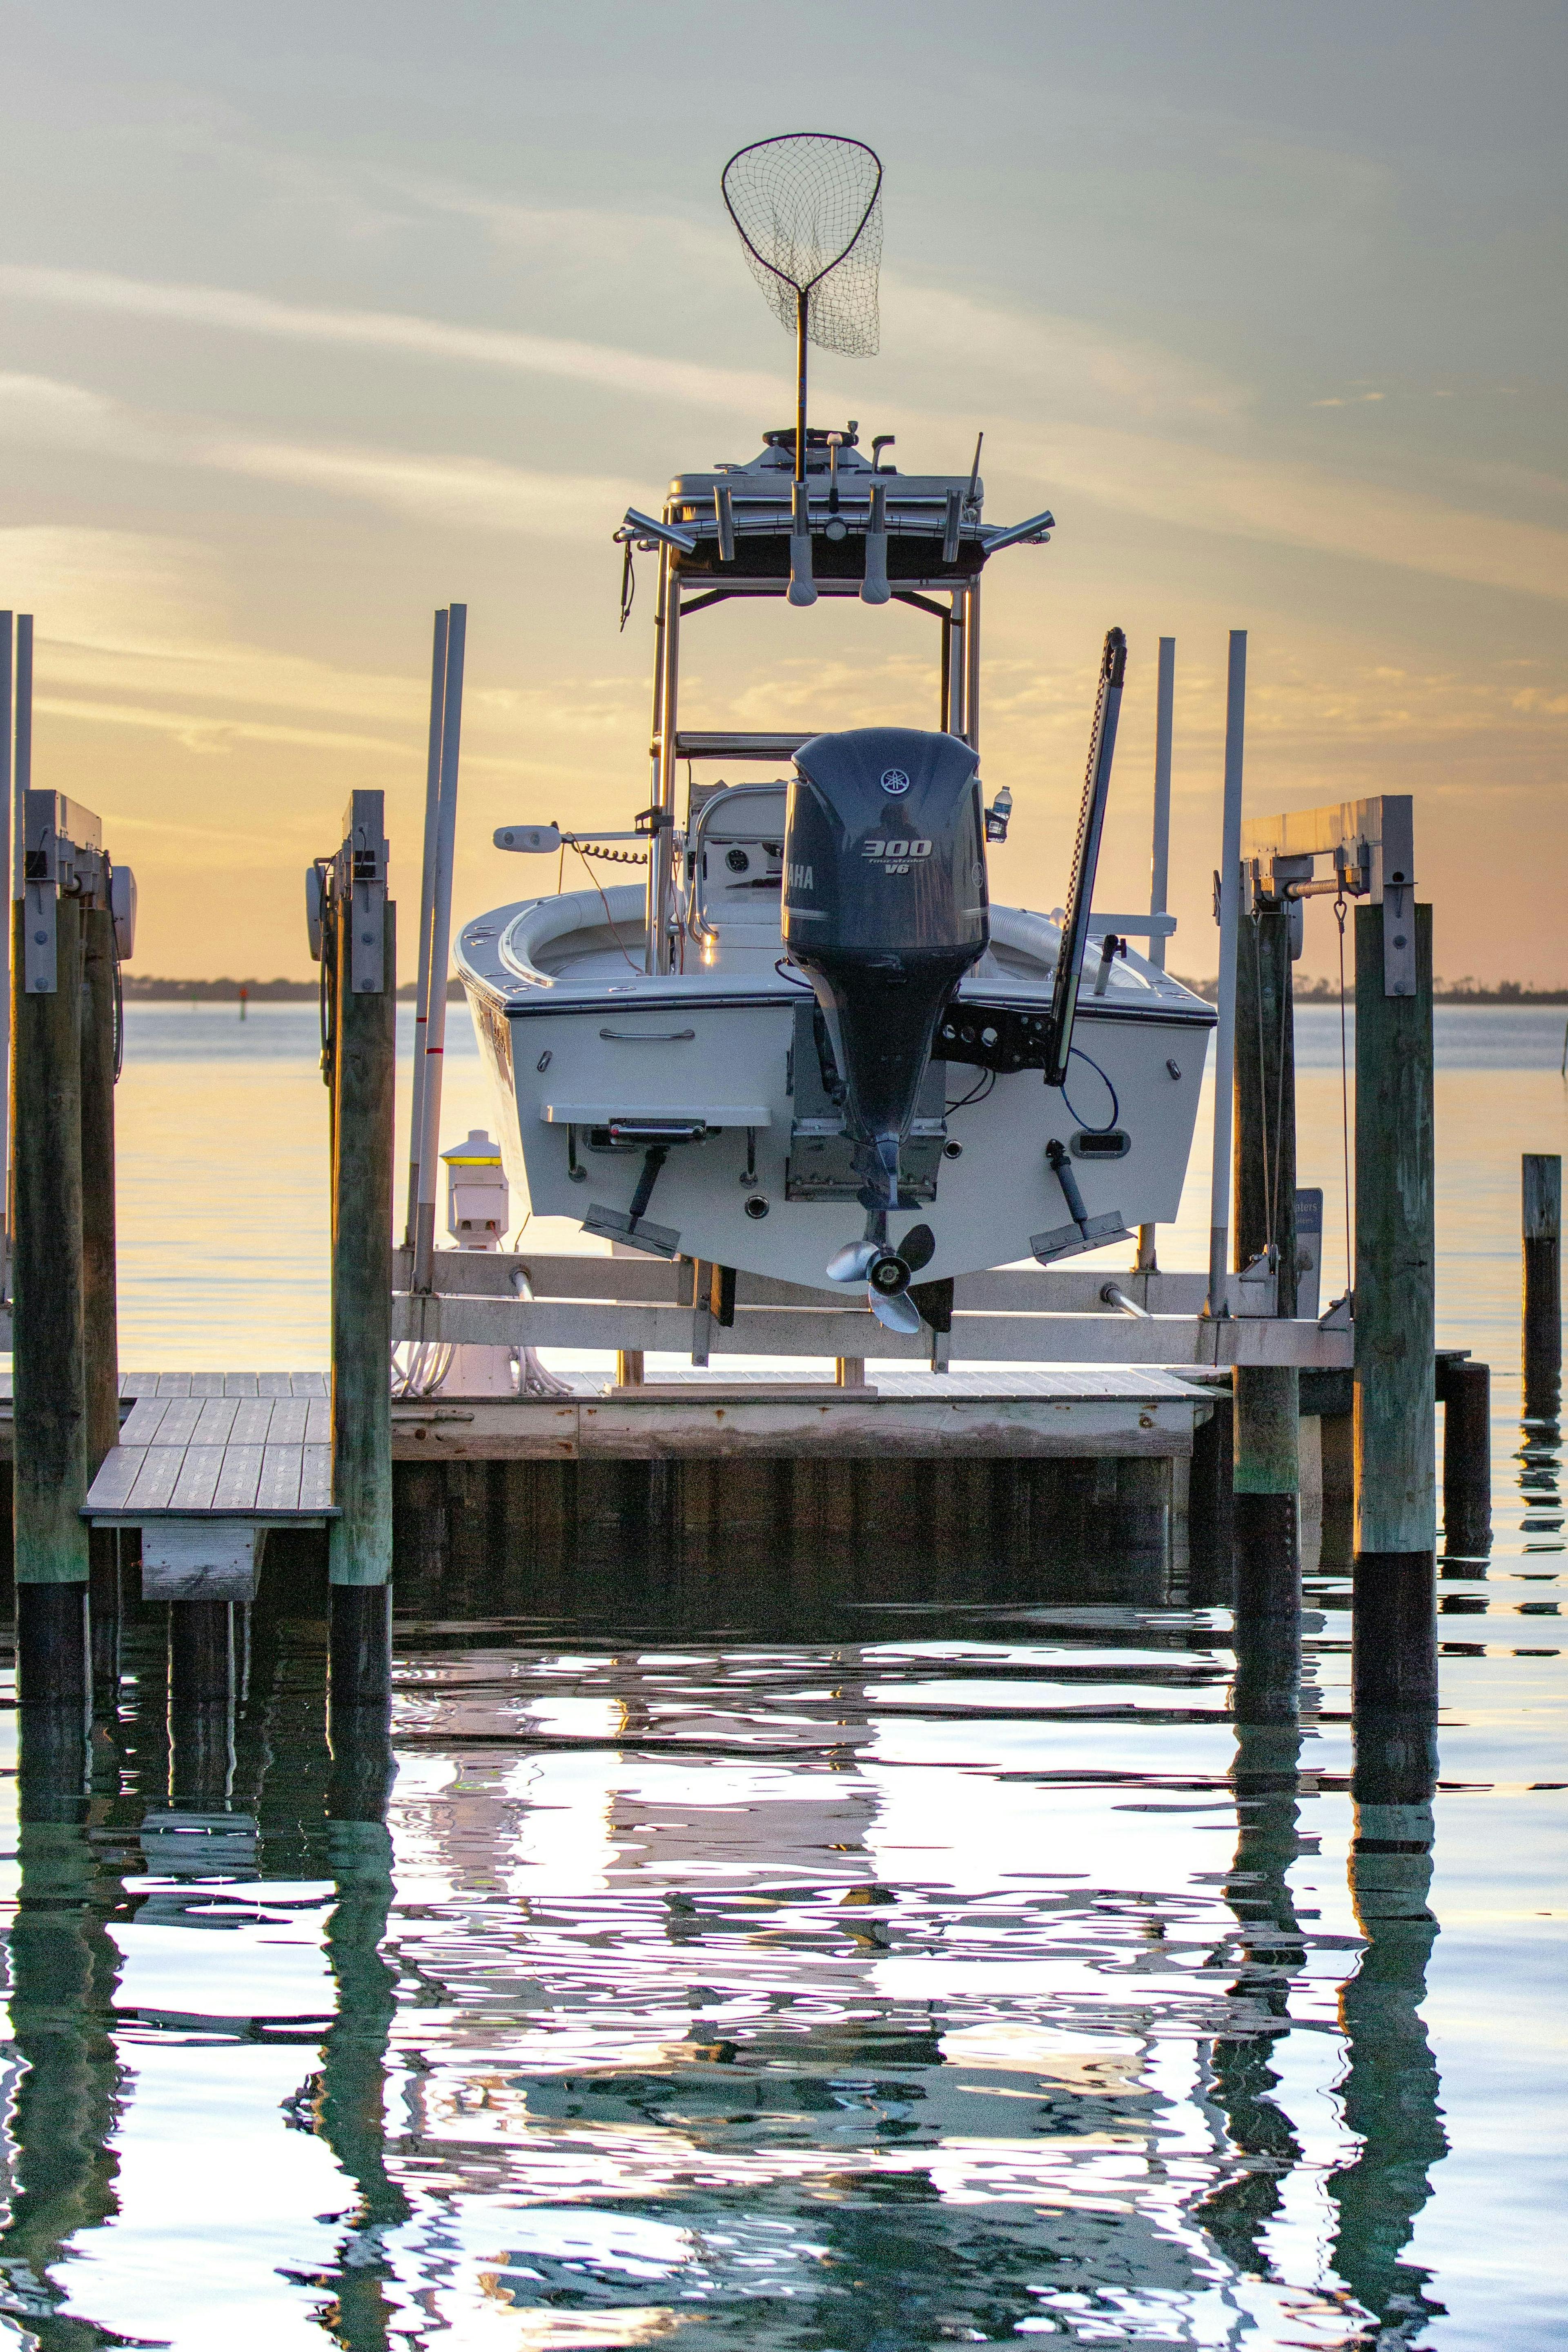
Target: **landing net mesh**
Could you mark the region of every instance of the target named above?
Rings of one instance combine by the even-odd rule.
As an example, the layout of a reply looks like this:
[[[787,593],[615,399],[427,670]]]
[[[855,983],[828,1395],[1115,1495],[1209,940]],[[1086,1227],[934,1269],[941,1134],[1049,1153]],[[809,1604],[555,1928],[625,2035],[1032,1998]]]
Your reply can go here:
[[[739,151],[724,169],[721,187],[753,276],[782,325],[793,334],[797,325],[797,296],[807,294],[807,335],[817,346],[850,356],[874,356],[879,347],[878,281],[882,246],[881,164],[874,151],[856,140],[826,134],[804,133],[772,138]]]

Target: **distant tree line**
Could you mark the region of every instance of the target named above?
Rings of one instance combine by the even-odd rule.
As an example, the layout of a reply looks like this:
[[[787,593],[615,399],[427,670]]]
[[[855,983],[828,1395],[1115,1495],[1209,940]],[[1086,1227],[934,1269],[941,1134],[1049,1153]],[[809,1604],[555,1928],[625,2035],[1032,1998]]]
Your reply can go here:
[[[172,979],[125,971],[121,976],[125,1001],[238,1003],[242,993],[247,1003],[315,1003],[320,991],[317,980],[270,979]],[[455,978],[448,981],[447,1003],[461,1003],[464,993],[461,982]],[[415,1000],[416,983],[408,981],[397,992],[400,1000]]]
[[[1568,1006],[1568,989],[1539,989],[1516,981],[1505,981],[1488,987],[1468,975],[1452,982],[1438,978],[1434,982],[1435,998],[1442,1003],[1468,1005]],[[1338,980],[1321,976],[1311,979],[1297,978],[1292,992],[1296,1003],[1339,1003]],[[1173,975],[1184,985],[1211,1003],[1217,998],[1217,978],[1190,979]],[[1353,985],[1347,977],[1347,994],[1353,999]]]

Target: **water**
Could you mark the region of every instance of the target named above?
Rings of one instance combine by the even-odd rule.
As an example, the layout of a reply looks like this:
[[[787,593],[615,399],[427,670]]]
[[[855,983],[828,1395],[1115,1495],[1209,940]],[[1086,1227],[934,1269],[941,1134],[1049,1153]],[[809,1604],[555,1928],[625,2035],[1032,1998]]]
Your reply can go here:
[[[893,2352],[954,2343],[1543,2347],[1562,2342],[1563,1789],[1560,1452],[1554,1425],[1521,1423],[1517,1360],[1517,1155],[1563,1145],[1553,1015],[1440,1015],[1440,1311],[1444,1336],[1497,1366],[1493,1550],[1439,1561],[1444,1711],[1429,1803],[1393,1727],[1368,1727],[1352,1796],[1346,1582],[1310,1583],[1301,1733],[1230,1722],[1231,1633],[1212,1568],[1092,1557],[1013,1568],[990,1557],[778,1559],[762,1526],[685,1565],[612,1538],[568,1579],[472,1528],[445,1581],[402,1561],[391,1759],[324,1745],[324,1589],[301,1570],[257,1604],[233,1755],[169,1730],[157,1612],[133,1619],[121,1717],[97,1732],[89,1804],[27,1796],[4,1865],[12,1921],[0,2338],[41,2345],[624,2347]],[[305,1013],[134,1007],[122,1102],[129,1363],[321,1360],[321,1117]],[[1331,1182],[1339,1149],[1337,1013],[1302,1017],[1302,1176]],[[1169,1262],[1197,1264],[1207,1195],[1195,1171]],[[490,1112],[455,1056],[454,1130]]]

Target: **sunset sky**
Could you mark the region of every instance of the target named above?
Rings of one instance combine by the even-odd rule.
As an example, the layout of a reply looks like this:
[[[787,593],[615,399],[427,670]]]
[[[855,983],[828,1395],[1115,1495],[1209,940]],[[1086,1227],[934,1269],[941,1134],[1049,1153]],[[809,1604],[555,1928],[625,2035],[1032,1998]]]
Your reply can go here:
[[[384,784],[411,963],[431,609],[454,597],[470,607],[458,915],[544,887],[546,872],[489,847],[505,819],[623,824],[645,800],[651,567],[624,637],[612,531],[628,499],[656,506],[673,470],[749,456],[790,411],[790,348],[752,284],[717,192],[724,159],[745,141],[799,127],[852,132],[884,156],[886,236],[879,357],[816,360],[813,421],[894,433],[903,467],[958,471],[984,426],[988,520],[1055,509],[1053,545],[998,556],[987,579],[983,770],[1018,810],[994,893],[1045,908],[1061,898],[1100,638],[1121,622],[1132,653],[1100,905],[1146,904],[1155,639],[1177,638],[1173,969],[1212,972],[1226,631],[1250,631],[1249,812],[1391,790],[1415,793],[1420,892],[1435,900],[1439,973],[1568,982],[1563,798],[1568,736],[1563,18],[1560,6],[1151,5],[207,5],[15,0],[5,15],[0,288],[0,603],[37,615],[37,782],[86,800],[141,884],[140,970],[179,975],[305,973],[301,869],[333,845],[349,790]],[[703,617],[683,649],[689,723],[936,723],[932,625],[919,614],[830,606]],[[1332,919],[1310,912],[1306,969],[1331,969]]]

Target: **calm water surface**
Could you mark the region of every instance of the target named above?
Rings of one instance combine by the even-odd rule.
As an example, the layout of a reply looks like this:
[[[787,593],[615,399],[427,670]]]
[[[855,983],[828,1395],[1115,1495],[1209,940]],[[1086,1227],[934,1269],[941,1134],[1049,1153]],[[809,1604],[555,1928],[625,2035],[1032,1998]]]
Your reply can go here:
[[[1497,1366],[1493,1551],[1440,1561],[1444,1696],[1434,1794],[1414,1788],[1400,1727],[1369,1727],[1352,1800],[1346,1582],[1311,1581],[1300,1733],[1230,1720],[1231,1633],[1211,1565],[1080,1554],[1021,1570],[990,1557],[984,1530],[943,1559],[773,1559],[759,1525],[697,1563],[659,1559],[634,1532],[563,1577],[473,1529],[441,1580],[402,1560],[391,1757],[324,1744],[324,1590],[279,1559],[250,1625],[248,1689],[229,1748],[168,1723],[157,1612],[131,1623],[121,1717],[98,1730],[88,1803],[26,1797],[5,1842],[10,1969],[0,2336],[37,2345],[674,2347],[867,2352],[1038,2337],[1084,2345],[1549,2347],[1563,2340],[1563,1687],[1557,1428],[1521,1422],[1516,1382],[1518,1154],[1563,1148],[1556,1017],[1479,1013],[1440,1017],[1441,1327]],[[121,1102],[128,1363],[306,1364],[322,1360],[322,1108],[306,1013],[133,1008]],[[1302,1170],[1334,1199],[1340,1148],[1337,1014],[1302,1014]],[[1207,1200],[1198,1165],[1168,1261],[1197,1265]],[[475,1063],[454,1056],[451,1130],[489,1118]]]

